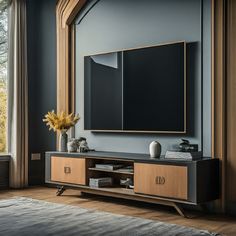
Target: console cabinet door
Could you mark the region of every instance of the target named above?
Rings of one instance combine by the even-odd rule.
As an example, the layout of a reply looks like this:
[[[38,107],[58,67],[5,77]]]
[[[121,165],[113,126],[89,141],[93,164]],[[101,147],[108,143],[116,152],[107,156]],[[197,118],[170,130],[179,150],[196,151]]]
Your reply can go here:
[[[86,168],[85,159],[83,158],[78,158],[60,157],[52,156],[51,159],[51,181],[67,183],[82,185],[86,184],[86,176],[85,166]]]
[[[135,163],[134,166],[134,192],[139,193],[153,195],[164,197],[179,199],[188,200],[187,173],[187,167],[185,166],[160,165],[155,164]]]

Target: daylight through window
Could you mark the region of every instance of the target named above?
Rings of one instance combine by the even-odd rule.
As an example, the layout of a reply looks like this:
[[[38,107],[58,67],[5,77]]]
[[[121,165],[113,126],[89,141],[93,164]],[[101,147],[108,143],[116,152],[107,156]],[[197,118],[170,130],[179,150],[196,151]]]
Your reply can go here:
[[[8,33],[7,30],[8,26],[7,21],[7,0],[0,0],[0,152],[6,152],[6,133],[7,126],[6,128],[7,114],[7,53],[8,49],[7,40]]]

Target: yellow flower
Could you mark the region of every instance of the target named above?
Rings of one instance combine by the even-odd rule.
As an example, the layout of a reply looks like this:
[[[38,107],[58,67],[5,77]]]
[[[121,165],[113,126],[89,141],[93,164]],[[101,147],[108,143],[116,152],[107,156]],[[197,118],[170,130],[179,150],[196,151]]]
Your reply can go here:
[[[66,131],[70,128],[74,126],[79,120],[80,118],[78,114],[76,115],[75,115],[72,113],[67,115],[64,111],[59,114],[56,114],[53,109],[52,111],[45,114],[45,119],[44,117],[43,122],[45,122],[48,127],[49,125],[49,130],[59,131],[65,130]]]

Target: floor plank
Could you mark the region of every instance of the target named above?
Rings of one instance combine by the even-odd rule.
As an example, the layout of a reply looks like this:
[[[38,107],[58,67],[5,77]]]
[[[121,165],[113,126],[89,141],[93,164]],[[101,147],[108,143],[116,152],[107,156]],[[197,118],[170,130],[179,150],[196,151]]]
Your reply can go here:
[[[190,219],[187,219],[180,216],[171,208],[169,207],[151,204],[132,201],[99,196],[94,195],[84,194],[80,195],[80,192],[76,190],[66,190],[63,195],[59,197],[55,195],[56,190],[54,188],[40,187],[34,187],[21,190],[16,190],[0,191],[0,199],[7,199],[11,197],[16,197],[16,196],[33,198],[34,199],[44,200],[50,202],[59,203],[78,206],[85,208],[89,208],[120,214],[149,219],[177,224],[186,226],[193,227],[200,229],[205,229],[210,231],[220,233],[223,235],[234,236],[236,235],[236,219],[232,218],[222,215],[200,215]]]

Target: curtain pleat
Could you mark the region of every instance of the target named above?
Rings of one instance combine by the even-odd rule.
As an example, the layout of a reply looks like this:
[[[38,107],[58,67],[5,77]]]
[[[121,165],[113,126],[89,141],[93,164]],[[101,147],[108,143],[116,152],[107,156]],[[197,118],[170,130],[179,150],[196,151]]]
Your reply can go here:
[[[20,188],[28,186],[28,89],[27,66],[27,45],[26,10],[26,0],[11,0],[9,4],[9,18],[8,25],[9,39],[8,48],[9,46],[8,55],[8,148],[11,155],[12,156],[10,174],[10,186],[13,188]]]

